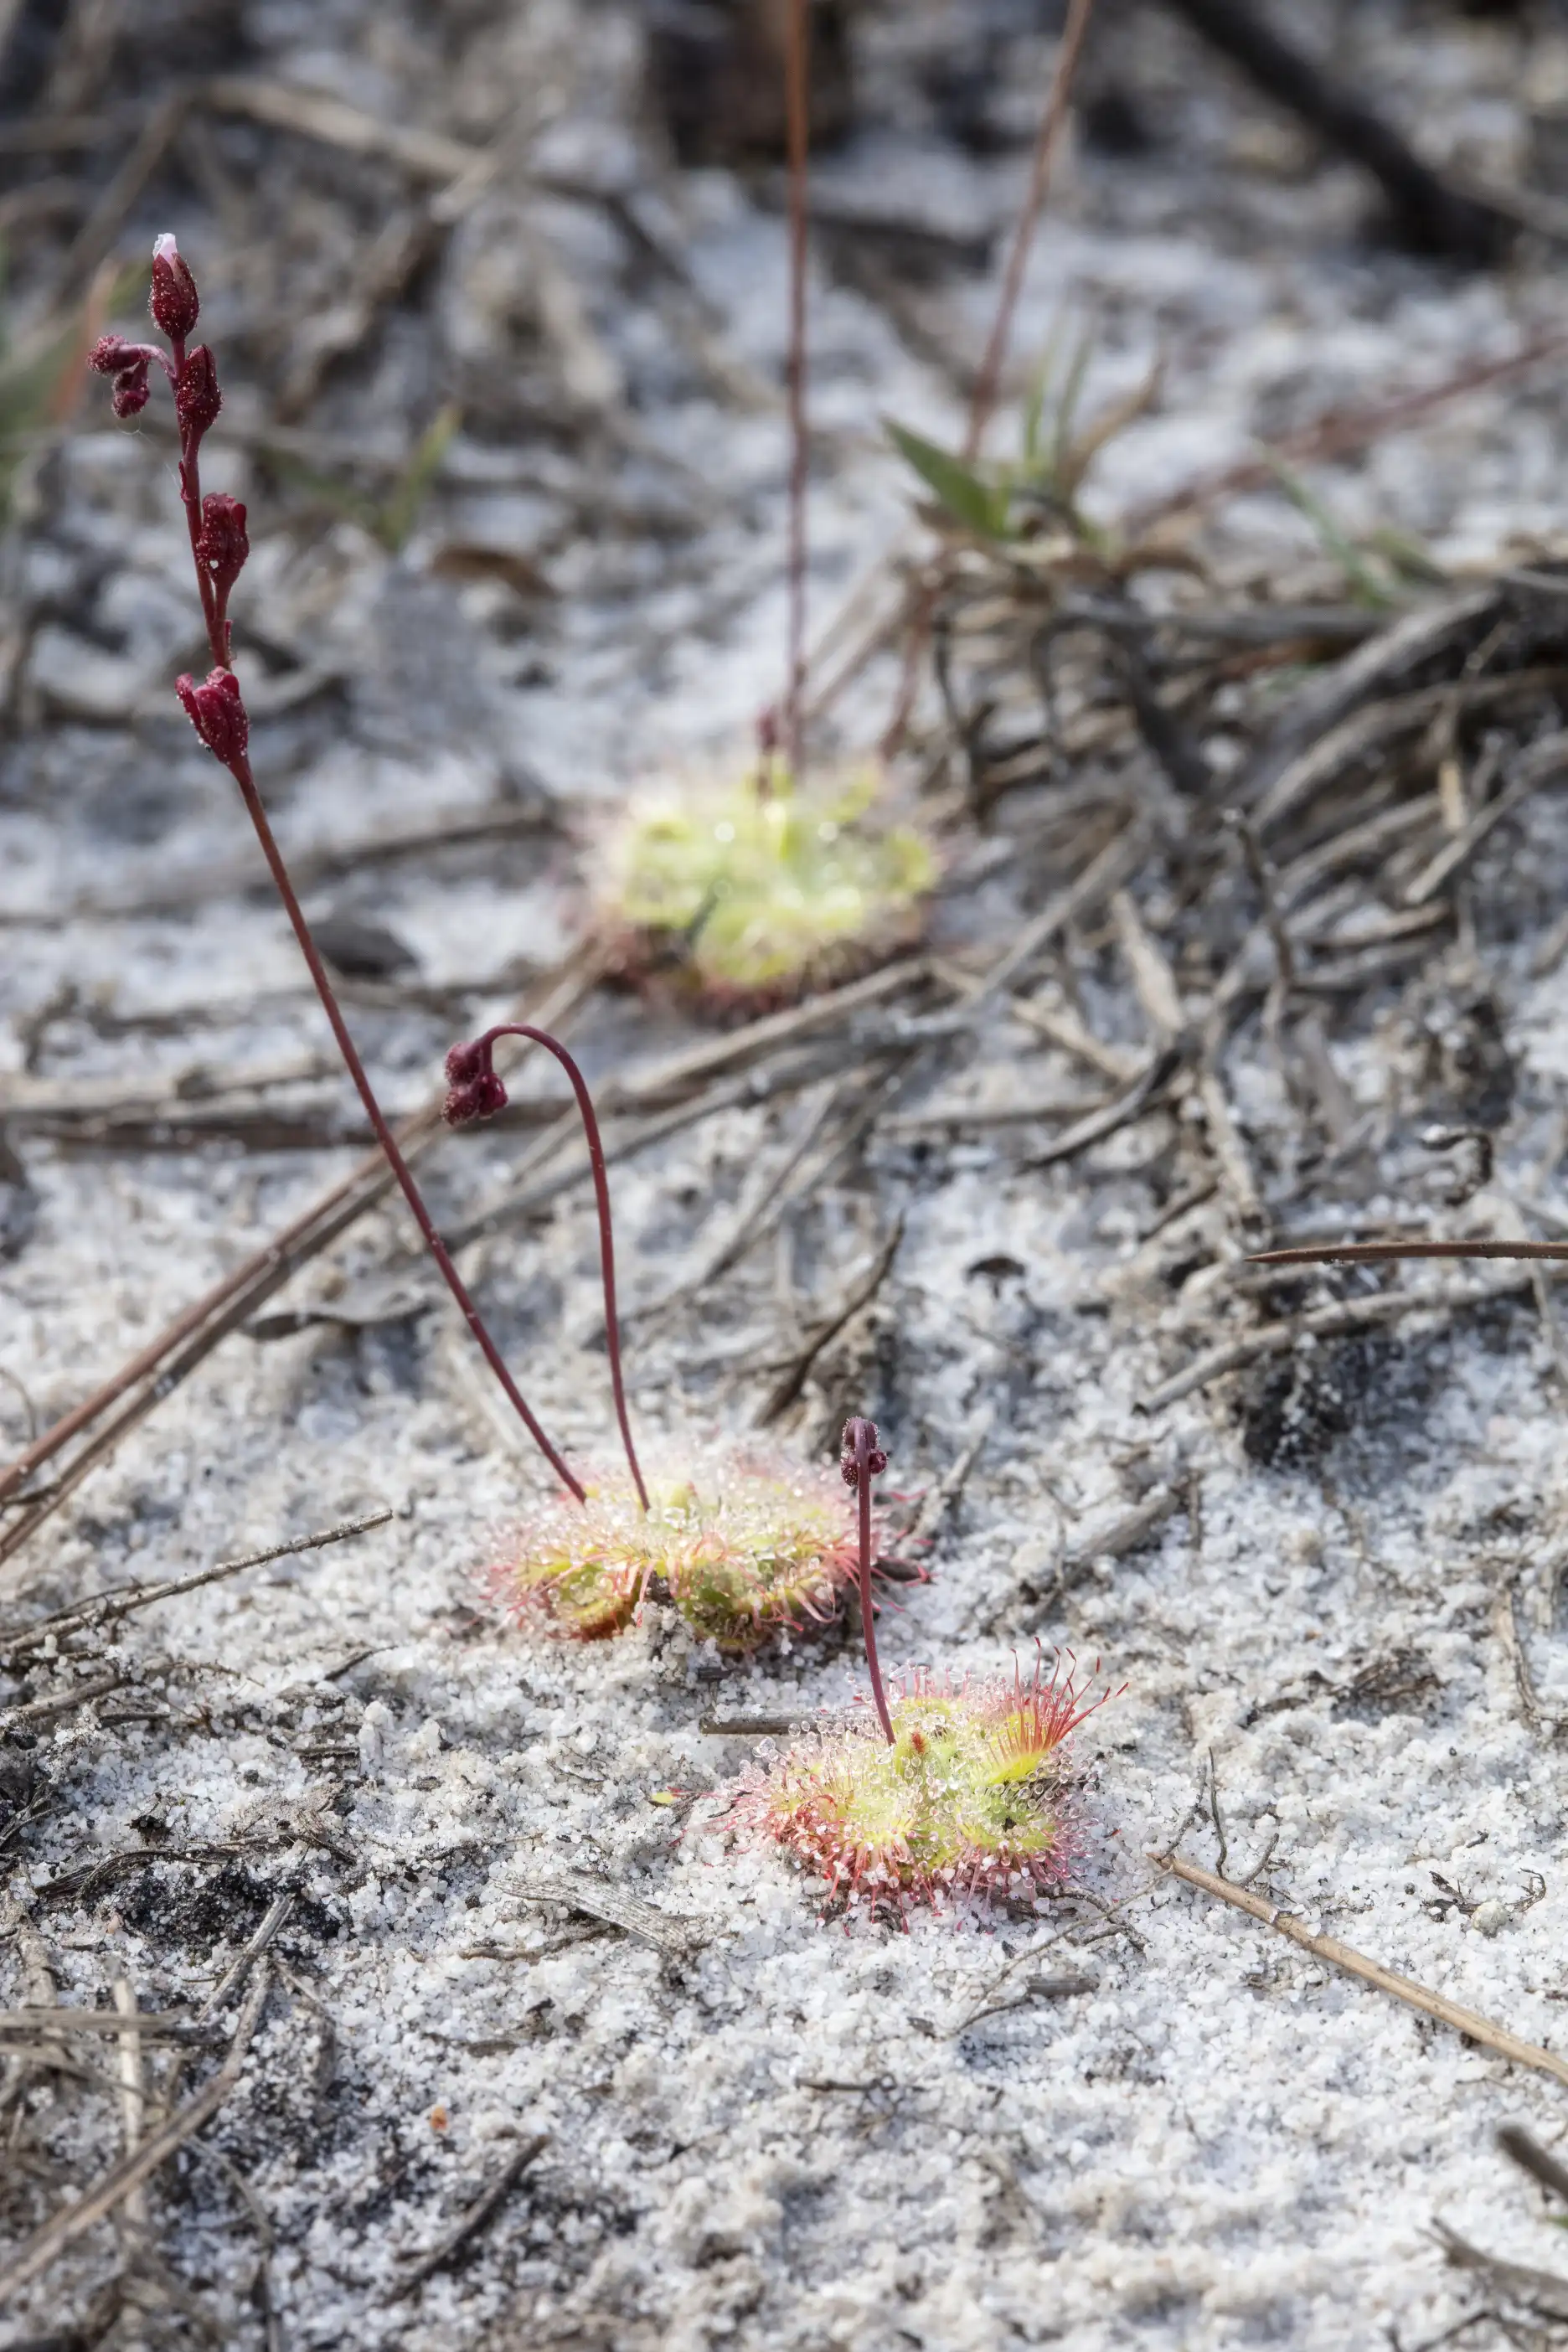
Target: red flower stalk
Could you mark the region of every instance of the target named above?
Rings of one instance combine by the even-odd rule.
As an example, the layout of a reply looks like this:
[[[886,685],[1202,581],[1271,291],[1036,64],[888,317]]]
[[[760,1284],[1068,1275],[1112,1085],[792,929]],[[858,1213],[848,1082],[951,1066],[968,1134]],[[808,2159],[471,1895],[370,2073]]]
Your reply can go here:
[[[476,1040],[453,1045],[446,1059],[449,1088],[442,1115],[455,1128],[491,1115],[507,1106],[506,1087],[493,1067],[493,1046],[501,1036],[521,1036],[546,1048],[563,1068],[574,1090],[588,1146],[598,1220],[607,1347],[616,1411],[629,1470],[644,1513],[649,1509],[648,1496],[635,1450],[624,1388],[616,1288],[612,1219],[605,1157],[596,1117],[587,1085],[573,1055],[551,1034],[528,1024],[500,1024]]]
[[[90,368],[113,379],[115,413],[131,416],[146,404],[148,371],[154,361],[171,379],[180,436],[180,485],[213,668],[204,684],[182,676],[175,689],[202,741],[229,771],[238,788],[338,1046],[374,1131],[426,1243],[483,1355],[516,1412],[567,1490],[581,1503],[585,1491],[533,1415],[501,1357],[430,1215],[370,1083],[293,886],[249,766],[246,707],[231,663],[227,598],[248,553],[244,506],[220,493],[203,499],[199,478],[200,444],[221,410],[221,395],[214,355],[205,344],[186,354],[185,341],[200,313],[195,282],[172,236],[163,236],[154,247],[150,306],[155,321],[168,337],[171,351],[106,335],[89,356]]]
[[[841,1474],[847,1486],[857,1492],[858,1506],[858,1587],[868,1670],[879,1718],[889,1747],[896,1742],[880,1674],[876,1646],[872,1592],[871,1480],[888,1468],[888,1455],[880,1446],[876,1424],[861,1416],[847,1421],[842,1438]]]

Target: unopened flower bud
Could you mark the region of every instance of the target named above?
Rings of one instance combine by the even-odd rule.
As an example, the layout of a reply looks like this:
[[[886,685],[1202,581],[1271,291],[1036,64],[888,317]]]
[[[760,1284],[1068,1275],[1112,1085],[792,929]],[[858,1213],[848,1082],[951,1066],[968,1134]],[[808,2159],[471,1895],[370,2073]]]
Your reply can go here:
[[[471,1081],[450,1087],[443,1104],[443,1118],[447,1125],[456,1128],[492,1116],[506,1107],[508,1097],[503,1082],[493,1070],[482,1072]]]
[[[859,1482],[858,1442],[860,1434],[864,1433],[867,1444],[866,1467],[868,1477],[882,1475],[888,1466],[888,1454],[879,1445],[876,1424],[867,1420],[854,1417],[846,1425],[843,1433],[840,1468],[845,1484],[852,1489],[858,1488]]]
[[[208,347],[201,344],[189,353],[179,376],[174,394],[176,413],[182,434],[198,438],[211,427],[221,409],[221,397],[213,354]]]
[[[147,363],[142,360],[115,375],[112,385],[111,404],[114,415],[121,420],[135,415],[146,405],[150,395]]]
[[[195,328],[200,310],[195,283],[172,234],[164,234],[156,240],[153,260],[150,311],[160,329],[175,342],[182,342]]]
[[[506,1087],[491,1066],[492,1042],[488,1038],[457,1043],[447,1052],[445,1067],[449,1087],[442,1110],[446,1123],[456,1128],[493,1115],[507,1106]]]
[[[226,494],[212,493],[203,499],[196,550],[197,560],[207,568],[221,595],[230,588],[249,555],[246,506]]]
[[[120,336],[111,333],[101,336],[89,355],[88,363],[90,370],[103,375],[116,375],[136,362],[141,356],[137,347]]]
[[[244,757],[247,747],[248,723],[237,679],[230,669],[215,668],[199,686],[188,673],[176,680],[177,694],[201,740],[226,766]]]

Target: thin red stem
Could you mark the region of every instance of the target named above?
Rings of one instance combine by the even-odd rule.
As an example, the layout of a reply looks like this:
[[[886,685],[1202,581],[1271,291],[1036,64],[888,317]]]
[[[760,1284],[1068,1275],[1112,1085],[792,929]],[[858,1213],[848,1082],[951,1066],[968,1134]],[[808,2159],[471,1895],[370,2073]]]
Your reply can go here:
[[[242,751],[226,763],[237,784],[270,872],[343,1060],[382,1150],[427,1246],[483,1355],[518,1415],[562,1482],[581,1504],[586,1493],[533,1414],[508,1369],[440,1235],[377,1099],[344,1019],[251,772],[247,755]],[[201,516],[198,452],[200,435],[182,431],[180,482],[210,651],[217,667],[229,669],[228,627],[211,577],[198,552]],[[184,367],[184,341],[174,341],[174,354],[176,378]]]
[[[227,764],[242,794],[268,864],[343,1060],[378,1140],[424,1239],[485,1359],[521,1420],[562,1482],[579,1502],[585,1501],[585,1490],[546,1434],[513,1380],[440,1235],[381,1108],[345,1022],[251,774],[247,759],[242,756]]]
[[[789,194],[790,282],[787,383],[791,455],[789,478],[787,669],[784,730],[787,759],[793,774],[799,777],[802,761],[802,707],[805,673],[806,591],[806,520],[809,451],[806,408],[807,172],[809,140],[809,48],[811,0],[789,0],[786,42],[785,79]]]
[[[528,1024],[504,1024],[489,1030],[477,1043],[488,1058],[497,1040],[507,1035],[528,1039],[550,1051],[566,1073],[577,1102],[589,1152],[597,1211],[607,1347],[615,1404],[627,1463],[644,1512],[649,1509],[649,1499],[635,1448],[624,1387],[616,1285],[613,1230],[605,1162],[597,1118],[586,1082],[573,1055],[551,1034]]]
[[[854,1455],[856,1466],[858,1532],[858,1586],[867,1666],[879,1722],[889,1746],[896,1744],[878,1659],[875,1633],[875,1612],[872,1593],[871,1477],[870,1457],[874,1433],[868,1423],[859,1419],[854,1425]]]

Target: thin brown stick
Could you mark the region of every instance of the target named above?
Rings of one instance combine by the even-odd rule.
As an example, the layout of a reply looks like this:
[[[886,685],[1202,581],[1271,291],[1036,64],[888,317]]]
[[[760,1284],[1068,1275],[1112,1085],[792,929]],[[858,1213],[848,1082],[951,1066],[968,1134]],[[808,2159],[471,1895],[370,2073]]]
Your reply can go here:
[[[58,1640],[82,1630],[96,1630],[138,1610],[277,1559],[295,1556],[356,1537],[389,1522],[396,1515],[389,1506],[364,1517],[228,1561],[224,1561],[181,1578],[111,1591],[90,1601],[10,1632],[0,1631],[0,1658],[14,1659],[52,1639]]]
[[[158,1370],[167,1357],[250,1283],[286,1258],[293,1247],[321,1218],[355,1192],[368,1175],[384,1178],[377,1191],[390,1190],[392,1179],[378,1150],[310,1209],[194,1303],[79,1404],[59,1419],[0,1473],[0,1503],[18,1491],[36,1470],[53,1458],[70,1440],[97,1420],[141,1380]],[[437,1130],[439,1113],[434,1106],[403,1127],[405,1143],[426,1139]]]
[[[36,2231],[0,2275],[0,2306],[53,2263],[67,2247],[111,2212],[217,2113],[236,2086],[269,1988],[268,1974],[264,1967],[246,2003],[223,2064],[197,2095],[105,2174],[76,2201],[58,2211]]]
[[[121,1671],[110,1671],[65,1691],[51,1694],[34,1701],[0,1710],[0,1730],[10,1732],[29,1729],[111,1693],[122,1685],[129,1677]]]
[[[497,2210],[527,2169],[548,2143],[550,2134],[542,2132],[522,2144],[511,2156],[497,2176],[429,2252],[417,2259],[394,2292],[394,2301],[407,2296],[437,2271],[446,2266]]]
[[[137,2039],[205,2046],[225,2037],[192,2014],[121,2010],[117,1990],[116,2007],[110,2010],[54,2004],[0,2011],[0,2034],[9,2037],[44,2033],[79,2034],[100,2039],[124,2038],[127,2016],[132,2017]]]
[[[1163,1409],[1226,1373],[1263,1357],[1290,1349],[1304,1338],[1340,1338],[1416,1313],[1452,1313],[1510,1295],[1514,1288],[1526,1286],[1522,1279],[1518,1286],[1489,1286],[1428,1296],[1416,1292],[1402,1292],[1348,1301],[1262,1326],[1241,1337],[1212,1347],[1141,1401],[1141,1410],[1150,1413]]]
[[[1429,1240],[1373,1242],[1291,1247],[1249,1255],[1248,1264],[1284,1265],[1367,1263],[1412,1259],[1568,1260],[1568,1243],[1560,1243],[1480,1239],[1470,1241]]]
[[[206,1997],[197,2013],[198,2021],[206,2022],[238,1991],[256,1962],[260,1959],[292,1915],[297,1898],[293,1893],[286,1892],[275,1897],[256,1931]],[[183,2085],[184,2056],[178,2053],[173,2057],[162,2098],[165,2108],[174,2105]]]
[[[1559,359],[1568,346],[1568,332],[1558,331],[1536,338],[1506,358],[1468,365],[1439,382],[1373,405],[1334,412],[1273,445],[1268,459],[1248,459],[1191,481],[1185,486],[1133,509],[1121,520],[1122,531],[1134,539],[1168,517],[1217,504],[1223,499],[1278,486],[1279,460],[1292,466],[1311,462],[1328,462],[1359,451],[1415,424],[1454,400],[1510,380],[1549,359]]]
[[[1541,2186],[1564,2202],[1568,2202],[1568,2170],[1558,2158],[1538,2143],[1521,2126],[1510,2125],[1500,2127],[1497,2136],[1499,2147],[1518,2165],[1531,2175]]]
[[[1179,1857],[1151,1854],[1147,1857],[1161,1868],[1254,1917],[1321,1959],[1463,2033],[1508,2060],[1543,2072],[1568,2087],[1568,2060],[1531,2043],[1407,1978],[1389,1970],[1336,1939],[1314,1934],[1299,1918],[1228,1879],[1215,1875]]]
[[[904,1218],[900,1213],[888,1238],[868,1268],[853,1284],[831,1314],[813,1329],[757,1411],[752,1424],[763,1428],[779,1417],[800,1394],[815,1361],[825,1347],[875,1297],[891,1267],[903,1236]]]

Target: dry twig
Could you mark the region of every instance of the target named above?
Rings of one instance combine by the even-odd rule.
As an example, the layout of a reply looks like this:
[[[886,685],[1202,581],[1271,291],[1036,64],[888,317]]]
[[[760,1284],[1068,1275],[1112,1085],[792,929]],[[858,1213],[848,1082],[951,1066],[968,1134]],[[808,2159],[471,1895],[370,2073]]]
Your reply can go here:
[[[68,2246],[105,2218],[213,2117],[234,2091],[270,1986],[264,1968],[244,2006],[224,2062],[203,2089],[73,2202],[60,2210],[30,2236],[0,2274],[0,2305],[52,2265]],[[123,2021],[112,2019],[117,2032]]]
[[[1314,1956],[1444,2023],[1510,2062],[1545,2073],[1568,2087],[1568,2060],[1530,2042],[1412,1979],[1389,1970],[1336,1939],[1314,1934],[1296,1916],[1228,1879],[1211,1874],[1174,1854],[1149,1854],[1158,1867],[1260,1921]]]

